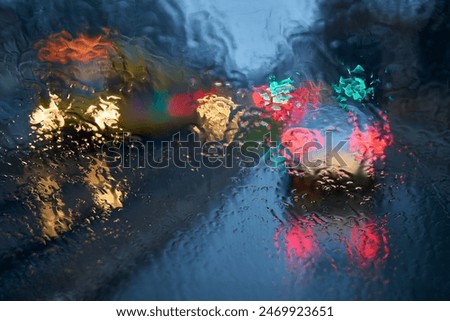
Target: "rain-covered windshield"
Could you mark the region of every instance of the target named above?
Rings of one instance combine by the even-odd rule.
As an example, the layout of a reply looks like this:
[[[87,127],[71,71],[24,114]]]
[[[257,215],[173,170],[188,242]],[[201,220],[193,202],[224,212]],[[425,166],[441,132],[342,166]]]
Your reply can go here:
[[[449,117],[450,89],[449,2],[437,0],[372,1],[253,1],[223,0],[149,1],[0,1],[0,300],[56,300],[112,299],[123,300],[386,300],[450,299],[449,259],[450,235]]]

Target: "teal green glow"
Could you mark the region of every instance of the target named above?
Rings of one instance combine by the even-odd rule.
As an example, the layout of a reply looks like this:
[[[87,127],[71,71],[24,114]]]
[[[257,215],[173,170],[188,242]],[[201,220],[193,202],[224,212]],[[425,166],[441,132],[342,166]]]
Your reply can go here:
[[[270,76],[272,77],[269,77],[269,89],[272,94],[273,98],[273,102],[283,104],[288,102],[291,97],[288,94],[295,90],[295,86],[294,88],[293,83],[294,82],[291,78],[287,78],[283,80],[277,81],[276,81],[274,76]]]
[[[164,91],[155,91],[153,95],[153,107],[156,112],[161,113],[166,113],[169,98],[169,94],[167,90],[162,90]]]
[[[154,91],[151,98],[151,101],[147,102],[147,111],[148,115],[153,121],[157,122],[165,122],[170,119],[170,115],[168,113],[167,108],[170,97],[168,90],[162,90],[160,91]]]
[[[364,68],[359,65],[357,65],[353,70],[347,69],[351,77],[345,78],[341,76],[338,83],[331,85],[336,94],[336,99],[340,107],[346,109],[348,100],[351,99],[356,102],[361,102],[368,96],[374,96],[374,87],[367,87],[363,78],[351,75],[355,73],[359,74],[365,72]]]
[[[352,73],[361,73],[365,71],[363,67],[361,65],[357,65],[352,71],[349,71],[350,75]]]

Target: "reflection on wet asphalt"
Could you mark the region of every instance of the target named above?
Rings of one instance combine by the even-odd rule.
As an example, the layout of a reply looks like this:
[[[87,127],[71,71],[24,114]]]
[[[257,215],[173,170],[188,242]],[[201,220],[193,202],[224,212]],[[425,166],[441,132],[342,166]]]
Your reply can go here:
[[[449,162],[450,48],[445,38],[450,30],[450,5],[445,1],[362,1],[350,4],[345,1],[231,1],[189,1],[179,4],[175,1],[121,2],[63,1],[0,2],[0,299],[237,300],[450,300],[450,279],[447,272],[450,265],[450,179]],[[177,147],[191,144],[192,133],[203,142],[220,141],[225,154],[214,158],[227,166],[194,168],[177,166],[177,161],[198,159],[204,151],[192,155],[183,148],[179,155],[166,154],[172,140]],[[313,142],[310,156],[323,157],[316,144],[326,144],[329,131],[345,143],[341,154],[347,168],[336,162],[314,171],[297,162],[305,152],[297,143]],[[226,146],[251,140],[266,142],[267,134],[284,149],[279,156],[260,152],[261,162],[257,166],[243,167],[243,155],[228,155]],[[156,166],[147,166],[150,158]]]

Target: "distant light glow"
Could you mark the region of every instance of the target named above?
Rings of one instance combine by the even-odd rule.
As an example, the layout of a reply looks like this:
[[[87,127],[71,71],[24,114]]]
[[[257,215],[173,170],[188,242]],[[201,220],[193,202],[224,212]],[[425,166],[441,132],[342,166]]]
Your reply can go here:
[[[110,95],[105,97],[99,96],[86,100],[82,97],[74,96],[64,100],[56,94],[49,93],[50,100],[48,104],[40,104],[33,112],[30,117],[30,122],[31,128],[37,135],[41,139],[49,139],[58,137],[64,127],[72,127],[78,130],[84,130],[96,132],[108,129],[119,129],[119,124],[121,115],[118,103],[122,97]]]
[[[99,130],[104,130],[107,128],[118,128],[118,124],[120,116],[120,110],[117,105],[117,101],[121,98],[117,96],[107,96],[106,99],[99,97],[99,101],[97,105],[90,105],[86,111],[86,115],[92,117],[97,125]]]
[[[349,121],[352,125],[349,129],[349,140],[347,146],[340,155],[347,167],[346,170],[356,173],[359,169],[359,165],[363,165],[368,174],[373,174],[373,164],[377,161],[385,159],[385,149],[393,144],[393,137],[387,116],[384,114],[380,113],[381,120],[369,124],[365,124],[361,129],[357,116],[352,113],[348,113]],[[313,154],[316,157],[321,157],[326,161],[325,139],[320,130],[300,127],[293,127],[284,130],[281,135],[281,144],[283,148],[284,156],[287,161],[297,160],[301,160],[305,153],[309,154],[309,160],[313,159]],[[321,148],[321,152],[315,153],[317,147]],[[341,163],[335,162],[336,166]]]
[[[196,110],[200,124],[193,129],[202,136],[202,138],[208,141],[223,141],[221,140],[231,141],[239,128],[238,121],[242,114],[242,113],[237,112],[231,120],[230,116],[233,110],[237,109],[237,106],[230,98],[216,95],[208,95],[196,101],[200,104]]]
[[[297,88],[293,84],[294,81],[290,78],[285,79],[277,82],[274,77],[269,77],[270,82],[269,86],[265,85],[254,88],[252,95],[252,99],[255,106],[261,108],[263,111],[262,117],[268,117],[277,122],[296,122],[304,118],[305,108],[308,104],[315,106],[320,102],[320,84],[316,86],[312,82],[308,81],[303,82],[302,86]]]
[[[378,160],[383,160],[385,157],[385,149],[389,146],[393,144],[393,138],[387,116],[380,113],[383,122],[377,122],[372,125],[367,125],[366,123],[363,132],[359,127],[355,119],[353,119],[354,128],[350,136],[349,146],[349,150],[354,153],[355,158],[361,161],[365,161],[369,164],[371,164]]]
[[[284,148],[289,152],[289,155],[286,155],[287,159],[297,158],[295,159],[301,158],[304,153],[316,149],[316,146],[309,146],[305,144],[317,143],[324,147],[324,138],[321,134],[319,130],[315,129],[310,129],[298,127],[294,128],[290,128],[283,132],[281,138],[281,143]]]
[[[353,75],[356,74],[360,74],[365,71],[363,67],[358,65],[352,70],[348,69],[349,77],[345,78],[341,76],[338,83],[332,85],[336,95],[336,99],[339,104],[339,106],[345,109],[347,105],[348,100],[351,99],[356,102],[361,102],[369,96],[374,96],[374,87],[367,87],[364,79],[358,76]]]
[[[78,37],[74,38],[72,36],[68,31],[62,31],[52,35],[47,39],[40,40],[34,45],[38,50],[38,58],[41,60],[55,63],[66,64],[72,61],[77,62],[88,62],[97,59],[104,58],[108,58],[111,52],[115,52],[115,48],[112,42],[106,39],[109,33],[109,29],[104,29],[105,34],[92,37],[82,34],[78,34]]]
[[[199,105],[198,100],[204,98],[205,96],[215,94],[217,91],[213,90],[206,92],[200,89],[192,93],[181,93],[175,94],[171,96],[168,102],[168,107],[167,105],[169,115],[173,117],[187,117],[192,116],[195,112]]]
[[[61,102],[61,98],[54,94],[49,93],[50,101],[48,106],[40,105],[35,109],[31,115],[30,120],[30,124],[32,129],[39,135],[43,135],[47,139],[52,137],[52,132],[60,130],[65,124],[64,112],[58,107]]]

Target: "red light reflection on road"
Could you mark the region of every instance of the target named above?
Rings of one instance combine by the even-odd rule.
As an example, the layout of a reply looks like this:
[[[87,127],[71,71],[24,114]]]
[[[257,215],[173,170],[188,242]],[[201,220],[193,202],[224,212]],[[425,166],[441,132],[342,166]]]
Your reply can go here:
[[[274,238],[275,246],[279,251],[282,247],[280,245],[280,240],[283,244],[284,252],[289,265],[292,268],[300,265],[302,266],[310,264],[309,260],[319,253],[319,249],[315,234],[313,230],[313,223],[304,219],[300,219],[297,221],[292,222],[287,226],[283,224],[277,229]]]
[[[383,227],[378,225],[374,222],[369,222],[362,225],[356,225],[351,229],[350,236],[347,246],[348,254],[350,259],[355,260],[360,267],[364,268],[368,266],[372,263],[382,262],[386,260],[389,255],[389,251],[387,237],[387,230]]]
[[[348,262],[362,269],[385,262],[389,255],[389,251],[387,235],[387,231],[383,226],[372,220],[362,224],[361,223],[349,224],[345,219],[343,224],[339,226],[338,235],[332,238],[329,237],[329,229],[320,227],[323,224],[329,224],[324,221],[321,223],[315,223],[303,218],[301,218],[287,224],[281,223],[277,229],[274,236],[274,242],[275,246],[278,250],[282,249],[289,269],[293,270],[300,267],[307,267],[311,265],[322,257],[327,259],[333,268],[338,269],[338,261],[333,258],[333,251],[327,252],[327,248],[335,248],[324,242],[336,242],[335,247],[345,246],[347,250]]]

